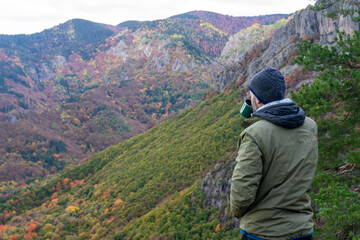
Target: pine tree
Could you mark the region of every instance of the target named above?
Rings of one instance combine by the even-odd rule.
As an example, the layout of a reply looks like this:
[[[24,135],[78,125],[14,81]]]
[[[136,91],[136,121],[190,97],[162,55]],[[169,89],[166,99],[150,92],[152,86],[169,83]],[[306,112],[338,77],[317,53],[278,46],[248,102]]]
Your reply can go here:
[[[319,72],[317,77],[312,84],[306,84],[296,93],[291,93],[293,99],[305,110],[306,114],[316,120],[319,130],[319,159],[318,170],[314,180],[312,197],[315,205],[315,222],[317,227],[315,231],[315,237],[319,239],[360,239],[360,187],[358,177],[360,173],[356,167],[360,165],[360,52],[360,32],[355,30],[353,35],[347,35],[339,30],[335,45],[329,46],[324,46],[306,41],[299,45],[300,56],[295,60],[307,70]],[[355,22],[359,22],[358,14],[356,8],[351,8],[357,5],[358,1],[348,1],[350,8],[340,8],[330,13],[333,17],[350,15]],[[319,0],[318,11],[323,7],[334,5],[337,1],[329,0]]]
[[[302,106],[308,115],[313,117],[318,123],[320,136],[328,136],[323,141],[328,152],[336,158],[339,152],[346,149],[346,151],[350,156],[354,156],[353,150],[360,159],[359,146],[359,127],[358,125],[360,118],[360,32],[355,30],[353,36],[347,35],[343,32],[338,31],[338,36],[336,39],[336,44],[332,46],[323,46],[319,44],[312,44],[308,41],[304,41],[299,47],[300,55],[297,59],[298,63],[304,66],[304,70],[316,71],[320,73],[313,83],[304,85],[296,94],[292,91],[292,97],[298,104]]]

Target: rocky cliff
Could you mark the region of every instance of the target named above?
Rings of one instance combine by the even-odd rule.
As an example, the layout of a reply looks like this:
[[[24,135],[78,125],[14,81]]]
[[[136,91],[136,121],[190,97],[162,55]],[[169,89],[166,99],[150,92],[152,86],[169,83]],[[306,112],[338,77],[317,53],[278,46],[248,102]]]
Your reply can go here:
[[[292,63],[291,61],[296,53],[297,48],[296,43],[303,39],[310,39],[313,41],[317,41],[321,44],[326,44],[330,45],[334,43],[334,40],[337,34],[336,29],[352,34],[354,30],[359,30],[359,24],[352,21],[350,16],[345,17],[341,16],[336,19],[331,19],[325,15],[340,7],[335,4],[330,8],[323,11],[314,11],[309,5],[306,9],[296,12],[291,20],[283,27],[277,30],[272,37],[256,45],[250,50],[240,55],[237,62],[229,66],[218,75],[215,85],[216,90],[222,92],[227,86],[233,82],[244,81],[245,85],[253,75],[265,67],[270,66],[280,69],[285,75],[290,75],[296,71],[299,71],[300,67]],[[350,8],[350,6],[343,5],[342,8]]]
[[[278,29],[286,25],[286,24],[292,17],[284,18],[278,21],[274,24],[269,25],[265,25],[255,24],[245,29],[241,30],[235,34],[230,36],[228,41],[222,51],[220,58],[221,62],[225,65],[231,65],[237,62],[240,57],[255,45],[271,37],[276,31]]]

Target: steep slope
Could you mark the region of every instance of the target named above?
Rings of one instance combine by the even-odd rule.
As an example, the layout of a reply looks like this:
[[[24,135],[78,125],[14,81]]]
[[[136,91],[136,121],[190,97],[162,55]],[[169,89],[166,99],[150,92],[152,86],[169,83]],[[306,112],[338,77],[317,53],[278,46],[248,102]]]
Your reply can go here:
[[[217,59],[230,36],[227,32],[217,28],[205,19],[214,13],[204,13],[202,19],[190,12],[181,18],[177,17],[151,22],[126,22],[117,26],[111,26],[75,19],[37,34],[8,36],[0,34],[0,135],[5,137],[0,139],[0,181],[14,180],[23,183],[27,178],[44,176],[62,169],[69,163],[78,163],[83,159],[114,144],[143,132],[176,114],[181,110],[197,105],[206,91],[210,89],[215,75],[223,68]],[[257,22],[270,22],[278,20],[282,15],[246,18],[232,18],[225,21],[233,20],[242,27]],[[221,15],[215,14],[219,19],[215,22],[214,16],[209,18],[214,24],[222,21]]]
[[[246,28],[231,36],[222,51],[220,58],[221,62],[228,66],[228,65],[232,65],[237,62],[239,58],[251,49],[254,45],[264,41],[264,40],[269,38],[275,33],[277,29],[284,26],[289,20],[289,18],[286,19],[284,18],[271,25],[265,25],[255,24],[250,27]]]
[[[14,234],[21,236],[32,233],[44,238],[55,236],[82,236],[82,238],[101,238],[107,236],[122,235],[121,229],[171,199],[177,198],[182,191],[189,192],[195,182],[204,178],[206,174],[218,161],[236,150],[236,143],[240,128],[241,117],[238,111],[239,93],[236,89],[232,90],[214,97],[194,108],[186,111],[141,135],[132,138],[95,155],[85,163],[81,165],[68,170],[58,178],[33,183],[29,187],[17,186],[6,184],[1,184],[1,209],[3,222],[6,226],[1,235],[4,240]],[[28,231],[31,224],[36,225],[34,229]],[[209,224],[210,228],[215,227],[214,222]],[[147,238],[148,234],[141,237]]]
[[[215,57],[219,57],[229,38],[229,36],[255,24],[266,25],[274,23],[280,19],[287,17],[289,15],[281,14],[276,14],[263,16],[247,17],[235,17],[204,11],[195,11],[178,15],[170,18],[171,20],[196,30],[196,34],[190,37],[198,44],[200,48],[211,56]],[[210,35],[210,39],[203,38],[204,34],[206,36]]]
[[[324,15],[328,12],[332,12],[339,7],[333,4],[330,9],[326,9],[326,12],[322,12],[313,11],[310,6],[305,9],[294,14],[293,18],[282,28],[275,32],[272,38],[254,46],[252,50],[247,52],[239,57],[238,61],[233,65],[227,67],[219,76],[215,88],[219,91],[223,91],[231,82],[247,82],[251,76],[265,67],[270,66],[281,69],[284,74],[288,75],[288,84],[295,88],[295,83],[300,81],[312,79],[313,75],[304,75],[298,65],[291,63],[297,53],[297,48],[296,44],[301,40],[306,39],[310,39],[314,42],[318,42],[321,44],[333,44],[336,36],[336,28],[350,34],[359,29],[359,25],[351,20],[351,16],[343,17],[334,20]]]
[[[284,18],[288,16],[287,14],[274,14],[261,16],[245,17],[237,17],[219,14],[218,13],[203,11],[193,11],[188,13],[177,15],[170,18],[180,22],[181,20],[189,22],[186,24],[190,24],[194,21],[199,20],[204,21],[209,23],[218,29],[229,34],[236,34],[241,30],[251,26],[255,24],[265,25],[269,25],[274,23],[278,20]]]

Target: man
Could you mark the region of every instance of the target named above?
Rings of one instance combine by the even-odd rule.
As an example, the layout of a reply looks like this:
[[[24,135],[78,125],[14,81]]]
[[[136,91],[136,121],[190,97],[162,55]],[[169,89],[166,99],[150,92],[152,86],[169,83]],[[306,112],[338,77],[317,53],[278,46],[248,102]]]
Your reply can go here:
[[[251,78],[249,86],[253,111],[252,117],[244,120],[243,125],[244,131],[240,134],[238,155],[236,159],[237,163],[234,169],[231,188],[230,203],[231,212],[240,219],[240,226],[243,239],[312,239],[313,228],[311,200],[307,193],[310,188],[315,173],[318,155],[317,130],[316,122],[305,116],[304,111],[288,98],[284,99],[285,93],[285,83],[284,76],[277,69],[268,67]]]

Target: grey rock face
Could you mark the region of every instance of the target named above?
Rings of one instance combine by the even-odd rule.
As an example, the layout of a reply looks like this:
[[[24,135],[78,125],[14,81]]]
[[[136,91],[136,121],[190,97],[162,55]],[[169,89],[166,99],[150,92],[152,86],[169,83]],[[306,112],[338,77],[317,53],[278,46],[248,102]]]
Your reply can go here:
[[[54,74],[53,70],[48,67],[45,63],[42,63],[39,68],[39,73],[38,71],[39,77],[39,81],[47,80],[51,80],[54,76]]]
[[[54,73],[56,69],[61,67],[65,65],[66,64],[66,60],[65,56],[57,55],[50,62],[50,64],[43,63],[38,67],[34,66],[28,66],[24,69],[26,73],[32,80],[36,82],[40,82],[46,80],[50,80],[54,77],[55,73]]]
[[[334,44],[334,40],[337,34],[336,29],[352,34],[355,30],[359,30],[359,24],[352,21],[350,16],[342,17],[342,16],[335,20],[326,17],[325,12],[311,10],[310,6],[305,9],[294,14],[293,18],[283,27],[277,30],[271,39],[263,42],[254,46],[253,49],[261,49],[261,53],[257,56],[249,56],[250,51],[245,53],[240,56],[237,63],[220,73],[214,85],[215,90],[221,92],[233,82],[244,79],[246,85],[252,76],[266,67],[271,66],[279,69],[285,74],[291,74],[287,68],[285,73],[282,68],[290,65],[289,60],[291,56],[297,48],[296,43],[298,39],[308,38],[317,39],[320,44]],[[294,66],[289,69],[295,70],[300,66]],[[334,5],[333,8],[339,7]],[[330,12],[332,9],[328,9]]]
[[[184,63],[179,59],[177,58],[174,63],[172,67],[172,71],[174,72],[175,71],[187,71],[188,69],[188,68],[185,63]]]
[[[16,116],[10,113],[6,113],[1,119],[0,117],[0,121],[3,122],[9,122],[13,123],[17,122],[17,120]]]
[[[228,162],[226,163],[219,163],[215,166],[213,170],[207,174],[202,183],[201,186],[202,191],[206,194],[206,198],[208,202],[208,207],[217,207],[219,208],[223,206],[223,204],[229,202],[230,191],[231,183],[231,178],[234,162]]]
[[[66,63],[67,62],[65,57],[60,55],[56,55],[58,56],[55,56],[53,60],[51,62],[52,68],[54,69],[64,66]]]

